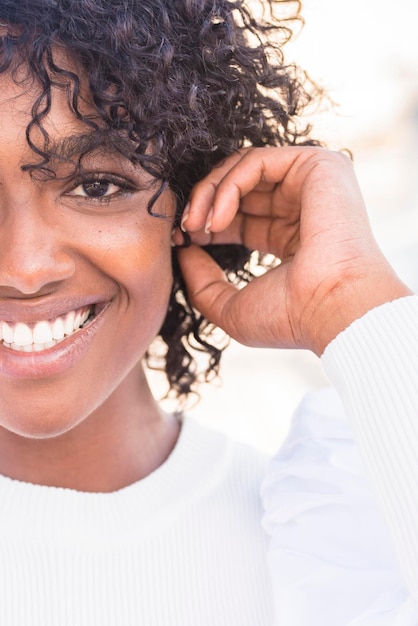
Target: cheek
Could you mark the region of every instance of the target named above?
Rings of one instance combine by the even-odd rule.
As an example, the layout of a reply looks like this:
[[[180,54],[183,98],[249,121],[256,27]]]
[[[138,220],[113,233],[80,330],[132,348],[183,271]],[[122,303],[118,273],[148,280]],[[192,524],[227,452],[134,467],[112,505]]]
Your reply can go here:
[[[106,256],[112,256],[112,263],[116,263],[118,268],[118,275],[125,278],[127,286],[134,290],[148,287],[159,291],[167,281],[171,282],[171,224],[164,222],[157,228],[150,231],[140,226],[133,228],[130,234],[117,238],[117,245],[113,248],[107,248]],[[158,218],[150,218],[154,221]]]
[[[159,219],[148,215],[143,219],[135,221],[121,219],[119,225],[115,224],[114,220],[97,229],[95,233],[91,232],[88,239],[84,241],[82,254],[88,258],[90,263],[100,269],[122,287],[126,287],[130,291],[142,288],[154,286],[156,290],[165,283],[167,279],[171,282],[171,236],[172,226],[171,221]]]
[[[119,343],[129,343],[131,332],[135,334],[136,344],[145,350],[159,330],[165,316],[172,284],[171,245],[172,219],[150,216],[145,210],[140,212],[128,211],[115,215],[93,219],[89,216],[79,218],[83,223],[71,224],[72,242],[77,241],[77,253],[80,258],[78,277],[82,281],[88,281],[87,289],[91,288],[93,279],[100,290],[100,283],[115,295],[115,302],[112,308],[113,322]]]
[[[129,306],[139,307],[142,311],[149,310],[153,312],[155,316],[161,316],[161,311],[165,313],[172,284],[171,246],[163,245],[152,247],[145,245],[139,251],[136,247],[126,251],[125,261],[129,256],[129,264],[120,268],[120,287],[126,291]]]
[[[147,230],[139,229],[135,237],[133,230],[131,236],[125,236],[124,243],[121,248],[119,238],[117,247],[107,247],[105,256],[106,262],[106,273],[117,283],[122,313],[127,316],[128,320],[132,318],[138,334],[146,335],[148,340],[152,340],[159,330],[166,313],[172,285],[171,240],[171,224],[159,224],[159,229],[146,236],[141,234]]]

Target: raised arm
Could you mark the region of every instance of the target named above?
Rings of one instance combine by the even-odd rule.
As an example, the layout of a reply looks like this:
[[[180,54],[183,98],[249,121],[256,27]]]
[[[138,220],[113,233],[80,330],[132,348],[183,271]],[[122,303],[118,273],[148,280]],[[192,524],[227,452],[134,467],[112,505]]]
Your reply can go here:
[[[306,432],[296,428],[273,469],[264,488],[273,542],[282,552],[273,560],[274,582],[291,604],[288,625],[394,624],[418,625],[418,298],[399,279],[379,249],[372,234],[350,160],[343,155],[316,148],[287,148],[248,149],[230,157],[194,188],[183,225],[196,245],[179,250],[179,259],[193,304],[208,318],[244,344],[256,346],[309,348],[323,357],[324,366],[342,400],[351,425],[340,443],[333,430],[335,423],[325,419],[321,411],[313,412]],[[239,291],[227,283],[222,271],[201,248],[202,243],[238,243],[278,256],[283,262]],[[352,428],[362,460],[344,473],[338,459],[342,449],[343,459]],[[318,537],[333,542],[335,529],[340,530],[341,553],[327,552]],[[292,491],[302,459],[311,476],[302,473],[301,491]],[[283,586],[283,565],[295,576],[293,588]],[[384,558],[394,547],[400,567],[397,575],[393,561]],[[313,501],[322,502],[329,487],[332,498],[323,506],[309,506]],[[309,545],[319,549],[316,562],[309,553]],[[335,602],[334,613],[319,610]],[[345,523],[337,516],[342,509],[346,512]],[[317,588],[312,592],[308,571]],[[311,461],[308,454],[314,444],[315,448]],[[332,500],[337,489],[341,500]],[[295,519],[288,518],[289,511],[295,511]],[[296,497],[301,507],[292,508]],[[287,550],[290,562],[282,557]],[[319,612],[314,620],[315,605]]]

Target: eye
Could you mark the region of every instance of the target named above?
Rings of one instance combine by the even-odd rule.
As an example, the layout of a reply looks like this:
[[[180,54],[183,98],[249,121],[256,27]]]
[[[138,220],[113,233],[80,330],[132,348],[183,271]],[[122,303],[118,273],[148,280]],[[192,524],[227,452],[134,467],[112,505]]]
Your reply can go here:
[[[89,198],[94,199],[108,198],[128,189],[128,185],[122,181],[114,181],[107,178],[86,180],[76,186],[69,194],[69,195]]]
[[[74,198],[83,202],[98,203],[103,202],[109,204],[112,200],[125,197],[130,196],[139,190],[138,185],[126,178],[111,173],[101,172],[83,172],[77,179],[73,181],[70,188],[65,192],[65,196]]]

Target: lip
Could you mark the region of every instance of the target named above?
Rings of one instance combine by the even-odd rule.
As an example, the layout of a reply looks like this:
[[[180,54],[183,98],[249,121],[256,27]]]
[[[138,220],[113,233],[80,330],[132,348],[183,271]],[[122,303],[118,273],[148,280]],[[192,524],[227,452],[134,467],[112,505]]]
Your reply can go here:
[[[42,302],[31,301],[26,299],[24,302],[14,299],[10,301],[4,300],[0,300],[0,320],[14,324],[20,322],[31,324],[44,320],[51,320],[65,315],[71,311],[94,305],[103,306],[110,302],[109,297],[98,296],[78,297],[71,297],[56,299],[50,301],[46,298],[42,298]]]
[[[62,373],[76,365],[89,348],[101,326],[106,312],[112,302],[108,302],[101,305],[101,309],[87,326],[79,330],[56,345],[43,351],[26,353],[13,350],[0,345],[0,375],[13,379],[38,379]],[[52,320],[50,308],[48,318]]]

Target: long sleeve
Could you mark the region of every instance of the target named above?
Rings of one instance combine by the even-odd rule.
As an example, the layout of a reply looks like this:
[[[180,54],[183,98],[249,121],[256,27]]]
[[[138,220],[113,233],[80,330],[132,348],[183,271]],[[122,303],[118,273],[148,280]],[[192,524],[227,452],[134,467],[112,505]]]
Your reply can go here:
[[[265,510],[264,524],[271,536],[269,562],[276,602],[277,623],[286,626],[336,626],[385,625],[418,626],[418,333],[418,297],[407,297],[375,309],[349,327],[329,345],[323,357],[323,365],[338,394],[329,390],[308,396],[296,414],[288,439],[271,464],[262,491]]]
[[[325,370],[338,391],[348,414],[369,475],[393,536],[401,566],[409,589],[418,606],[418,296],[398,300],[370,312],[360,323],[356,323],[339,338],[338,346],[331,344],[322,358]]]

